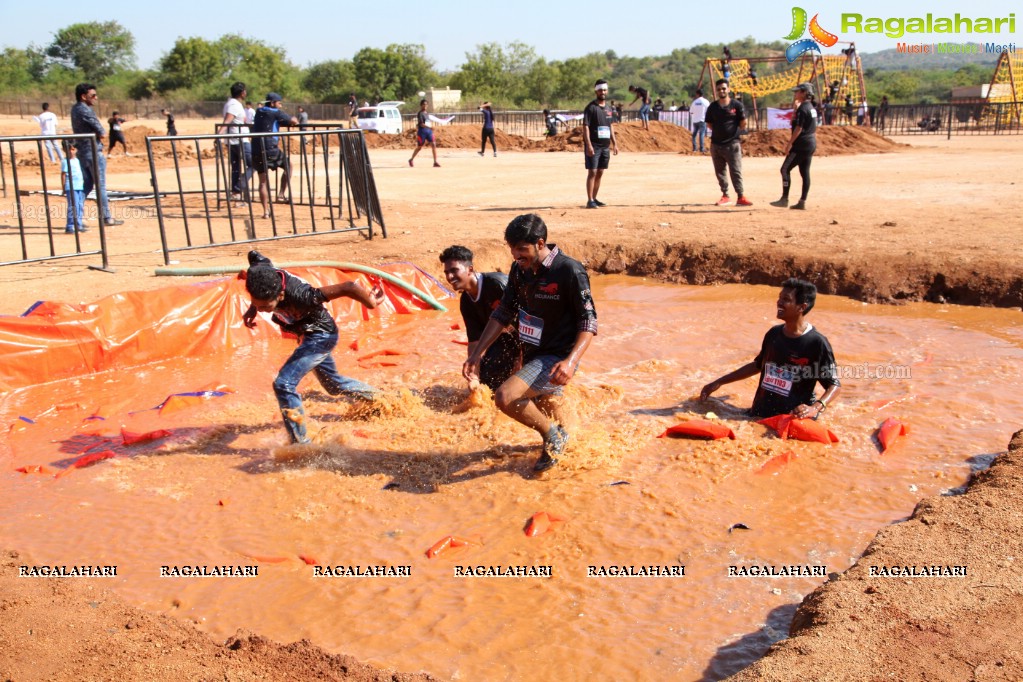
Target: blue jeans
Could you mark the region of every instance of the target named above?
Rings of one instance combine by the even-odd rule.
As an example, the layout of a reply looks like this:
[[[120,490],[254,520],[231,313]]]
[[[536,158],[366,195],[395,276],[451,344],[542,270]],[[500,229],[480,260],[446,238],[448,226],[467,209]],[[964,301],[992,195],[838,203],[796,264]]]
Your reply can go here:
[[[73,232],[77,229],[83,231],[85,192],[81,190],[73,190],[67,194],[66,225],[66,232]]]
[[[304,408],[296,389],[303,377],[313,370],[319,382],[330,395],[346,395],[371,401],[378,394],[374,388],[360,381],[339,375],[331,354],[338,341],[338,333],[319,332],[304,335],[297,348],[281,368],[273,383],[273,389],[283,414],[285,427],[294,443],[309,443],[304,422]]]
[[[51,162],[56,162],[63,161],[64,157],[58,141],[54,140],[44,140],[43,145]]]
[[[98,178],[93,178],[93,165],[91,157],[87,155],[83,155],[80,148],[79,157],[83,173],[84,185],[84,194],[87,196],[95,186],[97,194],[97,201],[100,208],[101,220],[108,221],[112,220],[107,193],[105,180],[106,168],[106,157],[100,150],[97,157]]]
[[[697,151],[697,138],[699,138],[699,151],[704,153],[704,143],[706,132],[706,121],[693,122],[692,141],[693,151]]]
[[[649,104],[643,103],[640,108],[639,113],[640,119],[644,122],[648,122],[651,108]]]

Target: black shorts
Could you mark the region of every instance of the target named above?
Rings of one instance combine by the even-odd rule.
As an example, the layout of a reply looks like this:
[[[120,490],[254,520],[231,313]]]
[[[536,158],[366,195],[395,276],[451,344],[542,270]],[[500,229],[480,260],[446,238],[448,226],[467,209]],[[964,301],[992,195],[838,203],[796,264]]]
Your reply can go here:
[[[595,147],[593,156],[585,155],[585,168],[589,170],[608,169],[611,153],[610,147]]]
[[[252,158],[252,166],[258,173],[263,173],[269,170],[281,168],[288,170],[289,166],[287,158],[280,148],[271,148],[265,150],[265,157],[262,149],[257,147],[253,149]]]

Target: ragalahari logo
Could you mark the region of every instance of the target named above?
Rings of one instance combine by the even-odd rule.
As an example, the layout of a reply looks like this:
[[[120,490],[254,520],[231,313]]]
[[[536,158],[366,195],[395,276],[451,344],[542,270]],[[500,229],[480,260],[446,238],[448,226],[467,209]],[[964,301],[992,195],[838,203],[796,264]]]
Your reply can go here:
[[[828,47],[834,46],[838,41],[838,36],[827,31],[820,26],[818,22],[819,14],[815,14],[807,27],[807,12],[799,7],[792,7],[792,30],[784,39],[795,41],[786,50],[785,54],[788,62],[791,63],[801,55],[809,51],[814,50],[820,53],[820,48],[818,44]],[[811,38],[801,38],[808,28]]]

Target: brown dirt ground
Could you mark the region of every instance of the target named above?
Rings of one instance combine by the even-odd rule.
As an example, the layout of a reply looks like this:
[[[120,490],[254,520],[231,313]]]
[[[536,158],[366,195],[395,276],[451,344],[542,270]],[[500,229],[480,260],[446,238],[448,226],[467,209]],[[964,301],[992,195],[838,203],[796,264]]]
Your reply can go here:
[[[625,273],[696,285],[732,282],[774,284],[793,274],[815,281],[823,292],[878,302],[920,300],[1018,307],[1023,305],[1023,266],[1015,256],[1023,222],[1014,204],[1023,137],[911,137],[893,142],[856,128],[822,132],[809,209],[801,213],[767,206],[778,195],[778,151],[785,133],[751,134],[744,172],[752,209],[716,208],[718,194],[709,159],[691,154],[688,137],[672,127],[653,123],[649,134],[630,124],[618,127],[622,153],[613,158],[600,194],[608,208],[586,211],[578,132],[570,131],[548,141],[498,135],[499,158],[478,158],[478,128],[439,128],[441,169],[430,168],[428,151],[409,169],[410,137],[370,139],[371,155],[389,236],[370,240],[351,234],[295,239],[259,247],[278,260],[355,260],[370,264],[410,259],[440,275],[437,253],[454,242],[471,246],[481,269],[506,269],[509,256],[500,236],[509,219],[523,212],[537,212],[549,223],[551,238],[595,273]],[[1019,536],[1023,454],[1018,433],[1012,450],[963,497],[925,499],[910,522],[883,529],[858,565],[808,597],[794,622],[793,635],[739,679],[1021,679],[1023,672],[1017,625],[1023,618],[1023,587],[1014,564],[1023,553]],[[245,633],[221,646],[188,625],[133,608],[86,582],[28,581],[13,577],[14,554],[0,559],[0,677],[16,679],[159,679],[264,678],[390,679],[303,643],[282,646]],[[152,276],[162,263],[155,220],[140,220],[109,230],[113,274],[86,269],[93,262],[83,258],[0,267],[4,314],[18,314],[37,299],[91,301],[120,291],[154,289],[174,281]],[[970,579],[914,581],[865,577],[868,564],[912,564],[911,556],[953,555],[971,567]],[[115,156],[109,162],[110,187],[148,184],[146,158]],[[248,248],[237,246],[175,253],[188,266],[239,264]],[[127,124],[132,154],[144,153],[139,131],[152,121]],[[33,134],[37,128],[29,120],[4,119],[8,134]],[[211,121],[178,121],[182,134],[209,133]]]

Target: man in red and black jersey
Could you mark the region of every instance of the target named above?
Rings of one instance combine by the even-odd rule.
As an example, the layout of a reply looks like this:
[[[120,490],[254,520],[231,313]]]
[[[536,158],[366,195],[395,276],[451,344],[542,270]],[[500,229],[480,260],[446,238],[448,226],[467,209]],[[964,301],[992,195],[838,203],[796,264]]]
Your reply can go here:
[[[587,273],[581,263],[563,254],[556,245],[547,243],[547,229],[543,220],[535,214],[525,214],[512,219],[505,231],[505,239],[514,260],[505,292],[500,304],[493,313],[475,349],[463,366],[463,374],[470,382],[478,377],[481,359],[490,345],[495,342],[507,325],[515,323],[523,351],[522,368],[501,385],[495,395],[495,403],[507,415],[538,432],[543,437],[543,450],[533,469],[540,473],[555,465],[567,443],[569,434],[562,424],[552,422],[545,412],[557,414],[557,409],[553,399],[573,377],[584,354],[597,330],[597,319]]]

